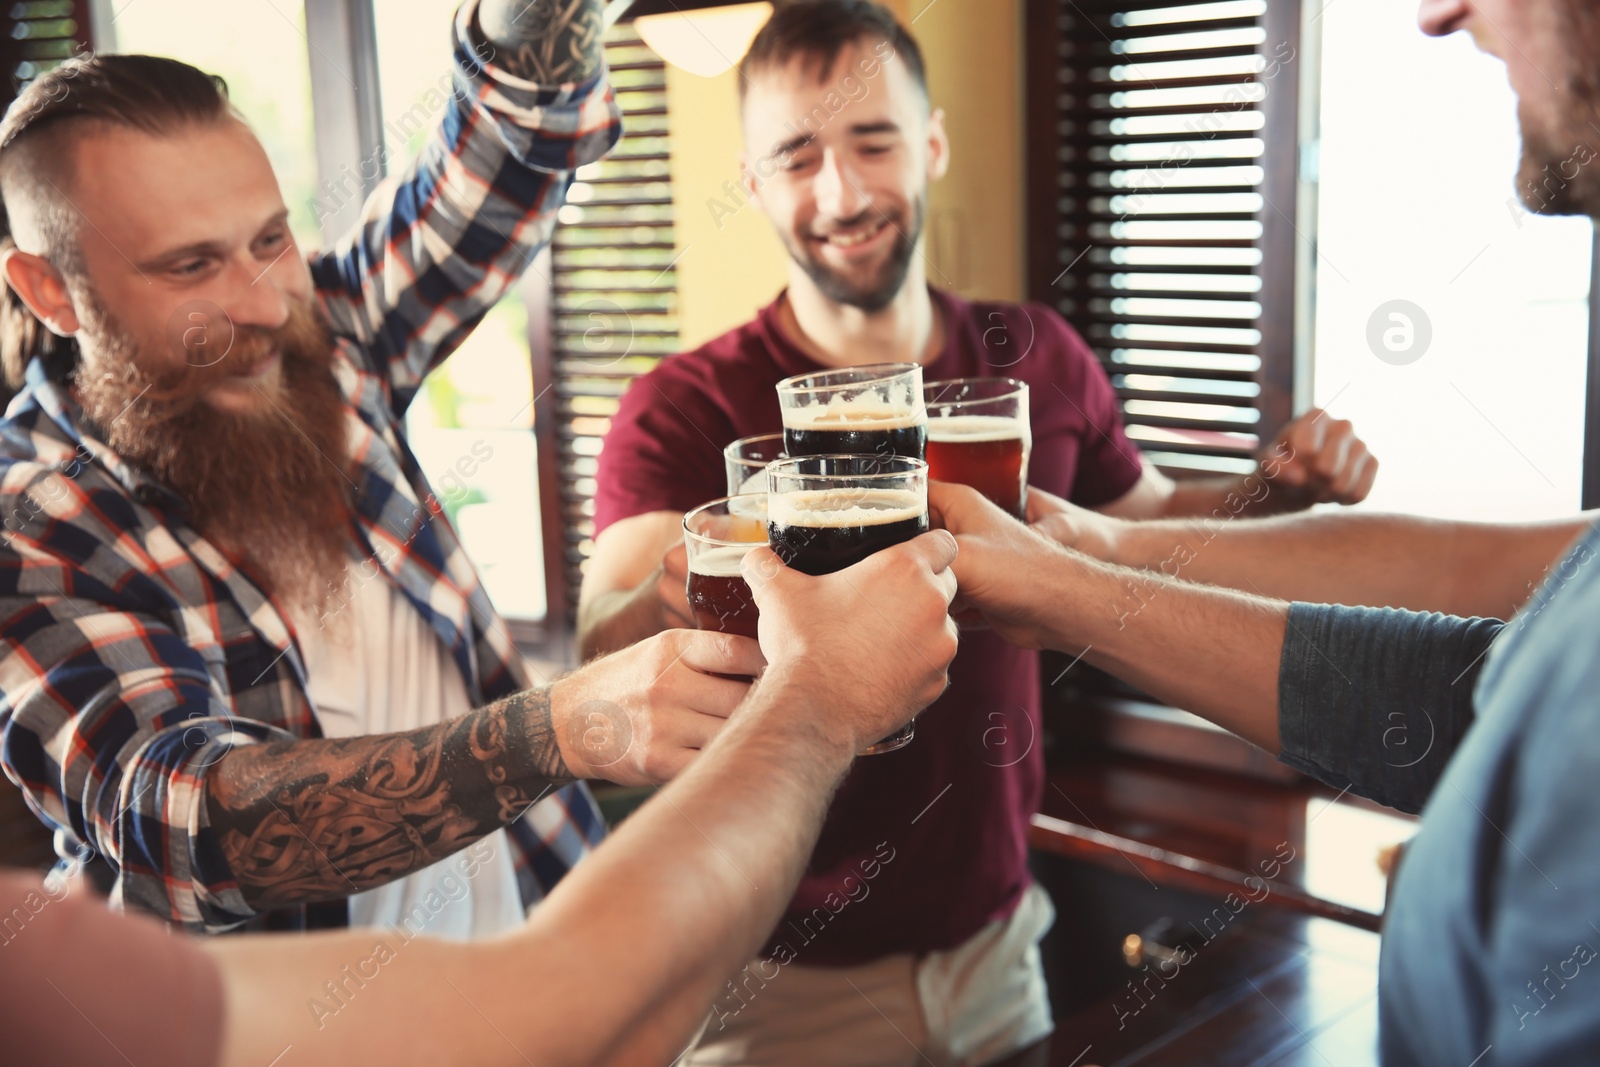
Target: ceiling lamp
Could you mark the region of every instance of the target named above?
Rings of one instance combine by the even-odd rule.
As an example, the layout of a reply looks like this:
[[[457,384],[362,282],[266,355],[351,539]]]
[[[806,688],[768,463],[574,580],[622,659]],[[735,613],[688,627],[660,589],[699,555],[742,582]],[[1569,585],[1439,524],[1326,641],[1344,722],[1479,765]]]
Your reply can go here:
[[[665,61],[683,70],[704,77],[715,77],[733,68],[743,57],[754,37],[771,15],[772,4],[761,2],[656,14],[640,14],[633,23],[641,39]]]

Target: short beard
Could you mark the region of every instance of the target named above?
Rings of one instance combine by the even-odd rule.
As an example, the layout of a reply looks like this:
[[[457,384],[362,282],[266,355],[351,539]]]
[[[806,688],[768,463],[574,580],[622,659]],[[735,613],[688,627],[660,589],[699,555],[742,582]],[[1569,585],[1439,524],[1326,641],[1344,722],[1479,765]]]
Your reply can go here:
[[[1594,127],[1600,124],[1600,76],[1594,64],[1600,63],[1600,18],[1586,0],[1555,0],[1548,54],[1561,56],[1556,91],[1547,100],[1548,111],[1542,115],[1534,114],[1535,106],[1524,100],[1518,105],[1523,144],[1518,176],[1518,196],[1531,211],[1549,215],[1588,215],[1600,219],[1600,167],[1591,166],[1600,154],[1600,140]]]
[[[858,287],[811,255],[807,247],[786,236],[784,240],[792,259],[801,267],[823,295],[836,303],[854,307],[869,313],[881,311],[891,303],[903,289],[923,231],[925,216],[925,199],[919,196],[912,204],[913,216],[910,227],[902,228],[894,217],[885,218],[886,224],[894,228],[897,236],[889,258],[880,271],[879,277],[866,287]]]
[[[77,373],[77,396],[85,413],[117,455],[153,476],[187,503],[190,524],[258,582],[280,607],[313,618],[342,579],[352,547],[349,464],[345,427],[345,398],[331,371],[332,345],[323,321],[309,302],[293,307],[288,323],[276,329],[238,328],[227,358],[214,367],[182,366],[176,373],[153,376],[140,369],[139,347],[86,286],[76,294],[84,311],[85,361]],[[281,385],[269,411],[245,414],[220,412],[204,399],[204,391],[223,375],[252,367],[274,350],[281,354]]]

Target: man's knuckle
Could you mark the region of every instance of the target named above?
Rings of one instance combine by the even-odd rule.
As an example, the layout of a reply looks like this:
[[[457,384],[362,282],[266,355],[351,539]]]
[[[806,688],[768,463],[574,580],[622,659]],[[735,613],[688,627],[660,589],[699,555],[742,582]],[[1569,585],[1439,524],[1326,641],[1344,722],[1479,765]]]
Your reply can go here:
[[[657,752],[651,750],[645,752],[641,757],[639,767],[641,774],[645,777],[652,780],[661,780],[667,777],[665,763],[665,759]]]
[[[647,713],[654,713],[674,697],[674,681],[670,677],[670,671],[663,671],[654,675],[651,681],[645,686],[644,695]]]

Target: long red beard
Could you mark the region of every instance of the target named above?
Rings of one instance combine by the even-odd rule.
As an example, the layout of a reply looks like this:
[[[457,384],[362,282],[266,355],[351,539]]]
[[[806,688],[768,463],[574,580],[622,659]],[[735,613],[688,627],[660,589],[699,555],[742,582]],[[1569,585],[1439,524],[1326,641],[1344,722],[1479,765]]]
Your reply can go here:
[[[341,583],[351,544],[352,465],[346,453],[345,400],[331,370],[332,345],[321,319],[309,303],[295,306],[286,325],[277,329],[238,328],[226,358],[212,366],[185,365],[172,372],[148,374],[139,367],[138,346],[90,294],[84,320],[96,357],[78,371],[76,397],[116,454],[155,477],[189,504],[191,525],[255,578],[282,608],[314,616],[325,603],[330,590]],[[273,402],[252,413],[223,413],[204,400],[205,391],[226,375],[239,375],[257,367],[275,350],[282,354],[282,378],[278,386],[258,386]]]

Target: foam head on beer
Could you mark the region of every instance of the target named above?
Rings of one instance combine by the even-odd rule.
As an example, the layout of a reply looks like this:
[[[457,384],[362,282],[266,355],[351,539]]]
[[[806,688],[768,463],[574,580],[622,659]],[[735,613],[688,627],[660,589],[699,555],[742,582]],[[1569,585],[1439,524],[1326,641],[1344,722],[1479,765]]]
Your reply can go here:
[[[920,365],[906,363],[873,365],[819,372],[785,379],[777,387],[783,420],[785,452],[791,457],[830,454],[895,455],[922,458],[925,449],[927,412],[923,399]]]
[[[841,487],[820,489],[804,489],[773,495],[768,504],[769,542],[784,563],[808,574],[825,574],[846,568],[887,547],[906,541],[928,530],[925,490],[922,494],[913,489]]]
[[[757,638],[759,613],[740,567],[745,554],[767,542],[765,494],[734,496],[713,501],[686,514],[683,522],[688,568],[686,594],[698,628]]]
[[[838,394],[785,406],[783,412],[785,451],[792,456],[831,454],[902,455],[921,458],[925,450],[927,417],[925,405],[911,398],[895,399],[876,389],[849,396]]]
[[[785,429],[834,429],[850,426],[870,425],[894,428],[909,426],[926,419],[926,405],[890,398],[884,391],[870,390],[850,396],[839,394],[815,397],[785,408],[782,413]]]

